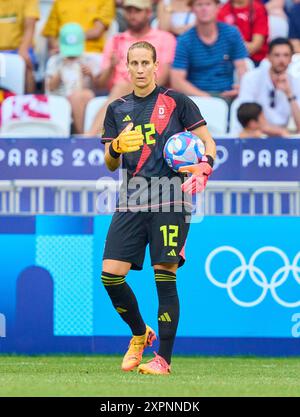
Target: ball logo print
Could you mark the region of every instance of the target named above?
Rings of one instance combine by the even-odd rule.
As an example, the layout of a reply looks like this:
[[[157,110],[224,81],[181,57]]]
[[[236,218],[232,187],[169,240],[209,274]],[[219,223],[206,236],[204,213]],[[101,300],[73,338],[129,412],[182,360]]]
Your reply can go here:
[[[226,289],[229,296],[234,303],[242,307],[253,307],[258,305],[263,302],[269,290],[274,300],[280,305],[287,308],[294,308],[300,306],[300,301],[291,301],[285,300],[279,296],[277,291],[280,286],[291,281],[289,278],[291,273],[296,283],[300,285],[300,266],[298,263],[300,259],[300,252],[297,253],[291,263],[284,251],[274,246],[265,246],[258,249],[254,252],[247,263],[243,254],[237,249],[231,246],[220,246],[212,251],[208,256],[205,263],[205,271],[207,276],[211,283],[220,288]],[[217,255],[225,252],[235,254],[241,264],[233,269],[229,274],[225,282],[219,281],[217,277],[213,276],[211,269],[211,264],[217,262]],[[237,297],[234,290],[244,279],[248,274],[252,281],[261,289],[261,293],[255,300],[249,301],[243,301]],[[275,271],[272,275],[268,276],[261,268],[255,265],[258,257],[263,254],[273,254],[278,255],[283,265]]]
[[[179,168],[183,166],[196,164],[200,162],[202,157],[205,152],[205,148],[203,143],[200,138],[189,131],[185,131],[183,132],[179,132],[171,136],[167,141],[164,147],[163,155],[166,161],[170,168],[177,172],[178,172]]]

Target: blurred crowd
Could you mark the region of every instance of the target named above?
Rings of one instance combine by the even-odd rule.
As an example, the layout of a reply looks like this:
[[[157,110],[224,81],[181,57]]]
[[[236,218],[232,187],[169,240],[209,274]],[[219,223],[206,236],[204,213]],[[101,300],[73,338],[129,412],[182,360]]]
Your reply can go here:
[[[142,40],[152,43],[157,50],[159,69],[157,73],[157,84],[175,89],[189,96],[221,97],[229,106],[238,99],[237,118],[241,126],[240,137],[262,137],[273,136],[286,137],[290,135],[289,122],[293,120],[293,133],[300,133],[300,0],[180,0],[16,0],[12,1],[0,0],[0,54],[17,54],[25,61],[25,93],[31,94],[61,95],[69,100],[72,111],[72,133],[83,134],[85,113],[88,103],[95,97],[101,96],[105,97],[86,136],[100,135],[107,105],[118,97],[129,93],[132,89],[126,66],[126,53],[132,43]],[[15,93],[2,86],[0,78],[1,100]]]

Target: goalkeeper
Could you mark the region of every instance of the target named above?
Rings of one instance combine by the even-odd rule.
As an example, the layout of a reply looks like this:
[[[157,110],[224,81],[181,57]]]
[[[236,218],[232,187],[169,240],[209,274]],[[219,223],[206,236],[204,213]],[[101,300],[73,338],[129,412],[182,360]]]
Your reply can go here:
[[[111,103],[107,109],[102,140],[105,145],[105,161],[109,170],[115,171],[121,164],[127,175],[121,186],[119,201],[108,232],[103,256],[102,281],[115,309],[131,329],[132,335],[128,350],[123,359],[121,367],[124,372],[137,369],[139,373],[168,375],[171,370],[171,358],[179,317],[179,303],[176,285],[176,271],[184,262],[184,248],[189,226],[186,220],[186,211],[183,192],[190,194],[203,190],[212,171],[216,150],[215,144],[207,129],[205,121],[195,103],[183,94],[157,86],[154,78],[158,67],[155,48],[148,42],[137,42],[130,46],[127,55],[127,67],[133,83],[133,92]],[[151,262],[153,267],[159,303],[158,314],[159,346],[158,352],[153,359],[146,363],[141,363],[144,350],[147,346],[151,346],[156,337],[154,330],[145,323],[140,313],[136,298],[126,281],[126,276],[130,269],[142,270],[146,247],[149,243]],[[175,172],[169,168],[163,157],[163,149],[167,139],[176,133],[187,129],[199,136],[205,145],[205,155],[199,164],[180,168],[182,172],[189,172],[190,177],[184,182],[186,175]],[[170,180],[178,180],[177,192],[169,192],[166,199],[166,187],[152,187],[158,179],[162,185],[165,178],[168,185]]]

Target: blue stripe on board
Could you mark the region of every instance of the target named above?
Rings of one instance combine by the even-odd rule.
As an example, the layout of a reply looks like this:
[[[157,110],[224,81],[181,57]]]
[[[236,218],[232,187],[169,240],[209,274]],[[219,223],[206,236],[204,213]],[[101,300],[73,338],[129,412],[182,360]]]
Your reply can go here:
[[[174,348],[174,354],[181,355],[228,356],[250,355],[254,356],[275,357],[300,356],[300,339],[292,338],[203,338],[177,337]],[[5,339],[1,339],[0,348],[0,353],[18,353],[35,354],[39,353],[48,354],[54,353],[87,354],[124,354],[128,346],[130,336],[121,336],[117,337],[109,336],[81,337],[73,337],[51,337],[46,340],[34,343],[34,340],[23,340],[20,338],[14,341],[12,337]],[[157,342],[155,342],[153,350],[157,350]]]
[[[35,234],[36,230],[36,220],[34,216],[0,216],[0,234]]]
[[[37,216],[37,224],[36,229],[38,235],[72,235],[76,234],[81,235],[89,235],[93,234],[94,227],[93,226],[93,217],[73,216],[54,216]]]

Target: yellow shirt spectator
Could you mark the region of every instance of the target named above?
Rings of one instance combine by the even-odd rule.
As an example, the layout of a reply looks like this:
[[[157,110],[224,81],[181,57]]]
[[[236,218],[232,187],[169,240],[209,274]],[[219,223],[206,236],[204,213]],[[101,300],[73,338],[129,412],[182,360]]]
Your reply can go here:
[[[86,35],[85,52],[102,52],[106,40],[103,32],[100,37],[93,39],[93,35],[87,35],[87,32],[94,28],[95,22],[99,22],[107,29],[115,16],[115,4],[114,0],[56,0],[53,5],[48,19],[42,33],[46,37],[58,38],[60,28],[67,23],[77,23],[81,25],[87,36]]]
[[[24,22],[26,18],[32,18],[39,19],[39,11],[38,0],[0,0],[0,50],[15,50],[19,48],[24,32]]]

